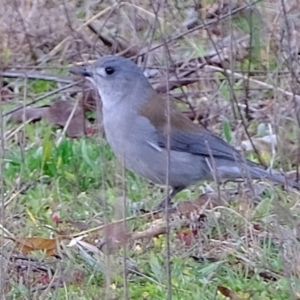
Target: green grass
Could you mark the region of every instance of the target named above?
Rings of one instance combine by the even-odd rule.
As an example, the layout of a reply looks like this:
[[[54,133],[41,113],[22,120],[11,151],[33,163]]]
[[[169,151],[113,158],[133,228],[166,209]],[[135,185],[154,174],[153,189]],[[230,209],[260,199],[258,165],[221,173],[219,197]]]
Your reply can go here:
[[[21,186],[27,185],[28,189],[10,202],[6,208],[6,213],[10,221],[3,223],[4,227],[16,236],[32,236],[49,237],[50,229],[69,232],[81,231],[70,227],[69,221],[80,221],[95,226],[103,221],[104,217],[109,220],[115,219],[115,202],[121,200],[124,191],[121,166],[115,159],[109,147],[104,140],[96,136],[90,138],[72,139],[65,138],[57,146],[57,132],[41,122],[25,126],[26,143],[22,147],[10,140],[7,145],[4,169],[5,186],[8,191],[15,187],[16,178],[20,178]],[[177,229],[171,233],[172,271],[172,283],[173,299],[225,299],[217,290],[217,286],[225,286],[243,297],[251,296],[251,299],[288,299],[291,294],[287,279],[284,275],[285,266],[279,244],[274,243],[272,239],[257,238],[254,249],[245,237],[245,224],[238,205],[233,205],[227,210],[220,210],[221,216],[210,218],[206,226],[200,230],[193,245],[189,247],[177,238]],[[129,256],[134,259],[142,275],[130,275],[128,283],[128,292],[131,299],[165,299],[167,290],[166,261],[166,250],[165,235],[154,239],[140,241],[139,252],[136,244],[129,244]],[[74,280],[57,290],[49,290],[46,294],[46,299],[99,299],[105,296],[105,276],[107,271],[94,254],[79,251],[74,248],[69,248],[61,262],[54,262],[65,271],[57,271],[60,275],[64,273],[71,274],[77,269],[84,268],[84,275],[79,284]],[[162,198],[164,194],[159,187],[152,186],[145,180],[128,171],[125,178],[126,197],[134,202],[144,201],[149,208]],[[247,216],[249,224],[254,222],[260,226],[260,232],[269,232],[270,220],[274,221],[274,201],[282,201],[280,193],[275,197],[274,191],[264,195],[264,201]],[[119,267],[112,267],[112,283],[109,289],[113,299],[122,298],[124,294],[123,279],[121,263],[122,251],[118,251],[111,256],[113,261]],[[29,285],[32,288],[37,284],[28,285],[22,281],[22,276],[9,281],[10,290],[8,297],[21,299],[30,297]],[[138,218],[128,223],[130,230],[143,230],[146,221]],[[217,257],[217,262],[195,262],[190,255]],[[259,274],[263,270],[279,275],[279,280],[273,281],[264,280]],[[192,192],[188,190],[183,192],[177,197],[178,201],[192,199]],[[84,238],[91,244],[102,235],[97,233]],[[54,223],[53,215],[58,215],[64,225]],[[219,248],[210,243],[210,239],[220,242]],[[41,291],[36,291],[34,295],[40,295]],[[283,226],[288,227],[290,222],[286,222]],[[289,280],[296,280],[292,275]],[[130,210],[126,215],[131,216]]]
[[[43,121],[24,127],[6,143],[3,167],[3,179],[6,205],[1,225],[14,236],[21,237],[37,236],[47,238],[59,234],[70,234],[91,228],[121,218],[124,197],[127,201],[126,217],[136,216],[127,222],[128,230],[122,225],[116,228],[122,233],[145,230],[155,220],[139,217],[134,205],[139,204],[151,210],[165,195],[165,190],[128,171],[123,179],[123,168],[116,160],[105,140],[96,135],[91,137],[71,139],[65,137],[58,143],[61,131],[50,127]],[[297,194],[286,192],[276,188],[266,189],[255,197],[246,193],[249,186],[239,186],[228,184],[236,193],[233,197],[236,202],[204,212],[208,218],[193,236],[188,228],[173,227],[170,234],[172,299],[229,299],[218,293],[218,286],[226,287],[242,298],[255,300],[282,299],[296,299],[299,292],[299,261],[298,222],[300,213]],[[22,256],[35,258],[34,264],[45,267],[46,271],[32,272],[32,265],[26,269],[26,259],[21,264],[8,258],[18,253],[11,242],[3,244],[1,250],[5,257],[4,275],[5,287],[4,293],[7,299],[105,299],[124,299],[123,248],[114,251],[109,255],[96,253],[81,246],[68,247],[69,240],[63,240],[59,252],[60,258],[47,258],[42,250]],[[167,299],[167,275],[166,238],[164,234],[157,237],[127,243],[127,257],[133,259],[140,274],[129,274],[127,280],[129,299]],[[231,89],[224,75],[218,73],[211,79],[218,88],[212,91],[213,85],[204,82],[200,85],[192,86],[191,91],[204,87],[204,95],[210,101],[217,101],[221,109],[209,111],[218,124],[212,123],[227,142],[235,142],[236,137],[246,139],[228,107],[233,92],[239,101],[245,96],[244,81],[236,80]],[[228,33],[235,27],[251,35],[252,54],[235,63],[235,72],[274,71],[281,65],[274,53],[270,53],[266,62],[261,56],[268,49],[259,26],[263,23],[256,13],[233,17],[231,22],[221,20],[221,31]],[[175,42],[173,54],[181,60],[205,54],[212,47],[204,32],[200,31]],[[27,94],[34,97],[58,87],[55,83],[41,80],[29,80],[23,83],[18,82],[18,92],[22,100],[25,89]],[[285,139],[297,140],[298,129],[295,120],[286,118],[282,123],[278,114],[278,123]],[[187,189],[176,196],[176,202],[198,198],[201,183],[197,186]],[[248,129],[251,135],[270,121],[264,114],[261,120],[250,120]],[[84,235],[83,241],[95,246],[104,235],[101,230]],[[279,160],[288,171],[293,168],[292,158],[285,153],[285,142]],[[51,288],[47,275],[51,268],[56,274],[56,279],[50,276],[59,287]],[[164,29],[170,36],[181,21],[176,20],[175,26],[168,22]],[[273,95],[273,90],[259,93],[259,98],[270,100]],[[14,108],[17,103],[4,103],[3,110]],[[154,40],[161,42],[159,30],[154,30]],[[76,17],[85,18],[86,12],[81,10]],[[254,97],[247,100],[250,106],[258,100]],[[87,112],[87,117],[95,120],[95,113]],[[146,30],[138,35],[145,36],[150,27],[146,23]],[[258,160],[254,153],[249,153],[248,158]],[[49,104],[51,99],[45,99],[39,104]],[[180,233],[187,233],[186,240],[180,238]],[[8,125],[8,129],[17,129],[16,125]],[[192,258],[214,258],[197,261]],[[190,92],[190,87],[182,87],[185,92]],[[113,229],[106,237],[113,237]],[[186,105],[181,104],[180,108],[185,109]],[[206,5],[215,1],[208,0]],[[194,99],[196,108],[199,103]],[[28,96],[26,101],[33,100]],[[110,285],[106,284],[110,277]]]

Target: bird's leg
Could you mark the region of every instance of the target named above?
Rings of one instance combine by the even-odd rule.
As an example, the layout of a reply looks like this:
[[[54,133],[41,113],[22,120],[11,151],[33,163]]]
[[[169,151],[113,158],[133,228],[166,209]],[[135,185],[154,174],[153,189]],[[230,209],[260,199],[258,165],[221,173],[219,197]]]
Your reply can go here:
[[[157,210],[164,210],[167,204],[170,209],[172,206],[172,205],[171,201],[174,196],[178,193],[184,189],[186,188],[182,186],[178,186],[176,187],[172,187],[172,191],[170,192],[168,196],[164,197],[164,199],[154,208],[155,212]]]

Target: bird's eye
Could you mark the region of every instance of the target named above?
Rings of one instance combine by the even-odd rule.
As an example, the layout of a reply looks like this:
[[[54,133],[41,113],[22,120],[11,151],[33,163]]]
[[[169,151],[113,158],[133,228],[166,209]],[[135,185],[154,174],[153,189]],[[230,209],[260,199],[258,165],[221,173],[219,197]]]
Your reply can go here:
[[[105,71],[107,75],[112,75],[115,71],[113,67],[107,67],[106,66]]]

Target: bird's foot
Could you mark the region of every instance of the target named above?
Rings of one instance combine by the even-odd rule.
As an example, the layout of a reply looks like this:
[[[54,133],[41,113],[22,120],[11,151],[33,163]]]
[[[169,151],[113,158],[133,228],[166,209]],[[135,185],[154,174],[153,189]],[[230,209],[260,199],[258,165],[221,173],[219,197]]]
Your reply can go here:
[[[174,212],[175,208],[173,203],[172,203],[170,199],[163,199],[158,205],[154,207],[153,211],[156,212],[165,212],[167,207],[168,212],[171,213],[169,212]]]

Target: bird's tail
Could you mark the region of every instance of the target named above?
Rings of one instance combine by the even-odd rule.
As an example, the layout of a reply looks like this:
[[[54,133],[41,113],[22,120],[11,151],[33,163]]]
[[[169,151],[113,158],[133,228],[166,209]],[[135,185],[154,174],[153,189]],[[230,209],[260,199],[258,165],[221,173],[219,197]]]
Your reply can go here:
[[[285,186],[289,186],[294,188],[300,190],[300,184],[294,180],[288,179],[283,175],[273,170],[271,171],[265,169],[261,166],[249,161],[248,160],[247,165],[250,175],[252,179],[262,179],[264,178],[269,180],[277,184],[279,184]]]

